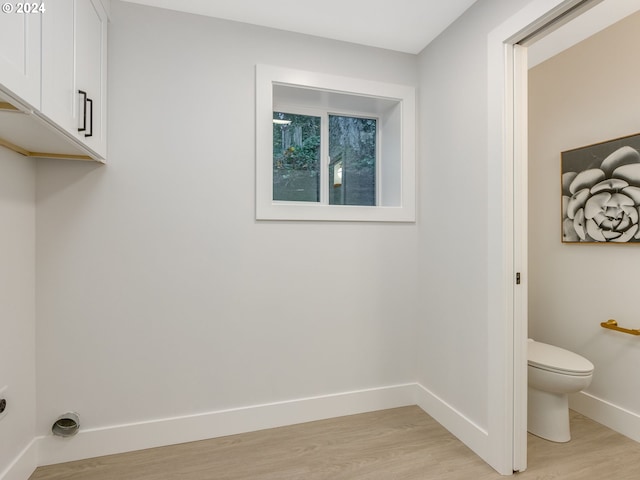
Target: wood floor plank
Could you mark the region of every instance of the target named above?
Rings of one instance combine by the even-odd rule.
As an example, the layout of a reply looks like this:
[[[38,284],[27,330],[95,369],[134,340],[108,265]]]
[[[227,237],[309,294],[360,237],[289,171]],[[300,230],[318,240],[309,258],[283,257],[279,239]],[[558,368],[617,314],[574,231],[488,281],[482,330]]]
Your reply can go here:
[[[29,480],[210,480],[460,480],[496,480],[502,478],[471,451],[419,408],[414,406],[381,411],[189,443],[91,459],[38,468]],[[566,444],[557,444],[529,435],[529,468],[515,477],[519,480],[614,480],[640,480],[640,444],[614,432],[572,411],[572,441]]]

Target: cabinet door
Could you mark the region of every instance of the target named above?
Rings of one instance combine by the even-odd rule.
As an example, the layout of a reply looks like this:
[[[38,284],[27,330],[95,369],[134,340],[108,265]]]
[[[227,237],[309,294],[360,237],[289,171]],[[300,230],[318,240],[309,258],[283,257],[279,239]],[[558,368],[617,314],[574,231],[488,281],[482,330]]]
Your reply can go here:
[[[78,132],[81,139],[92,149],[104,158],[106,153],[106,85],[107,47],[107,21],[106,14],[99,0],[76,0],[76,10],[75,23],[76,37],[75,41],[76,61],[75,75],[76,79],[76,91],[86,92],[87,103],[82,95],[77,95],[79,125],[85,127],[84,131]]]
[[[76,0],[57,0],[49,5],[46,14],[42,19],[42,114],[68,132],[76,136],[78,120],[78,105],[75,81],[75,25],[74,20],[75,16]]]
[[[40,94],[41,70],[40,66],[41,24],[42,13],[17,13],[0,13],[0,87],[7,92],[18,98],[23,102],[36,109],[40,108]],[[10,2],[5,5],[17,5]]]
[[[106,43],[107,27],[106,16],[100,0],[55,0],[48,9],[42,21],[42,114],[47,118],[89,147],[103,159],[106,155]]]

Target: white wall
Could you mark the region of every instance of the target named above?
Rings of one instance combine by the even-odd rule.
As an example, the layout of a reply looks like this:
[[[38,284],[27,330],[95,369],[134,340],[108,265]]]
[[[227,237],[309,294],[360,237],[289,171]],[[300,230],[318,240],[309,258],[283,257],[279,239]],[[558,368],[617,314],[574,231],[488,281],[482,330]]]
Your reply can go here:
[[[610,318],[617,319],[622,327],[640,328],[640,318],[637,306],[638,288],[636,269],[640,262],[640,250],[637,245],[574,245],[561,243],[560,218],[560,152],[624,136],[638,133],[640,65],[631,59],[637,58],[637,46],[640,41],[640,14],[636,13],[531,70],[529,84],[530,103],[529,202],[529,259],[530,277],[529,300],[529,331],[533,338],[572,350],[591,360],[596,365],[593,382],[586,392],[594,397],[631,413],[640,419],[640,377],[635,372],[640,360],[640,344],[637,338],[602,329],[599,324]],[[611,419],[610,411],[601,421]]]
[[[0,357],[0,389],[7,385],[6,397],[8,401],[6,415],[0,421],[0,478],[7,469],[14,470],[13,463],[33,439],[35,431],[35,311],[34,307],[35,291],[35,168],[34,161],[0,147],[0,266]]]
[[[490,170],[487,156],[488,34],[525,5],[526,1],[485,1],[477,3],[420,54],[420,106],[421,128],[420,219],[419,223],[421,243],[419,251],[420,272],[419,377],[420,383],[485,431],[488,427],[489,372],[488,367],[488,241],[488,188],[490,177],[499,178],[502,172]]]
[[[72,162],[43,163],[38,170],[38,299],[38,431],[45,434],[55,416],[70,409],[79,412],[83,427],[89,429],[402,383],[415,380],[414,338],[417,240],[417,225],[255,221],[254,68],[257,62],[416,86],[417,70],[414,56],[113,1],[109,49],[109,155],[106,167]]]

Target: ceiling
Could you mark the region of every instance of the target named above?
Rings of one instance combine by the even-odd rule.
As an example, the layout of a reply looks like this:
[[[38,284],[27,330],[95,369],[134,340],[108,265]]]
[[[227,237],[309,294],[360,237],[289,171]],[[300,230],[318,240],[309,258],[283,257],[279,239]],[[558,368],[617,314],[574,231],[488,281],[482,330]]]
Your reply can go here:
[[[418,53],[478,0],[325,0],[318,2],[303,0],[124,0],[129,2],[257,25],[414,54]],[[595,0],[595,7],[535,43],[529,47],[530,67],[542,62],[640,9],[640,0]]]
[[[305,0],[126,0],[130,2],[268,27],[414,54],[418,53],[470,7],[477,0],[325,0],[318,2]]]
[[[622,19],[640,10],[640,0],[603,0],[568,23],[532,44],[528,49],[528,56],[530,68],[574,45]]]

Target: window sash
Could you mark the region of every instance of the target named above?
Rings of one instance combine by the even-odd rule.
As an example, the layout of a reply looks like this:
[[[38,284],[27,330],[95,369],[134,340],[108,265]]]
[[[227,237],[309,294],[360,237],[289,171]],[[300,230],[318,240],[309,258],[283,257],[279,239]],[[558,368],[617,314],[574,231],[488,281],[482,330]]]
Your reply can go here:
[[[329,170],[331,161],[329,157],[329,116],[338,116],[356,118],[371,119],[376,121],[375,174],[375,206],[380,205],[380,201],[383,179],[382,179],[380,162],[381,142],[382,135],[380,118],[376,115],[368,114],[364,112],[341,111],[317,109],[284,104],[273,104],[273,113],[278,112],[286,114],[311,116],[321,118],[320,131],[320,198],[319,202],[302,202],[282,200],[274,200],[272,192],[272,202],[275,204],[292,205],[299,204],[316,204],[326,206],[342,206],[340,205],[329,205],[330,174]]]

